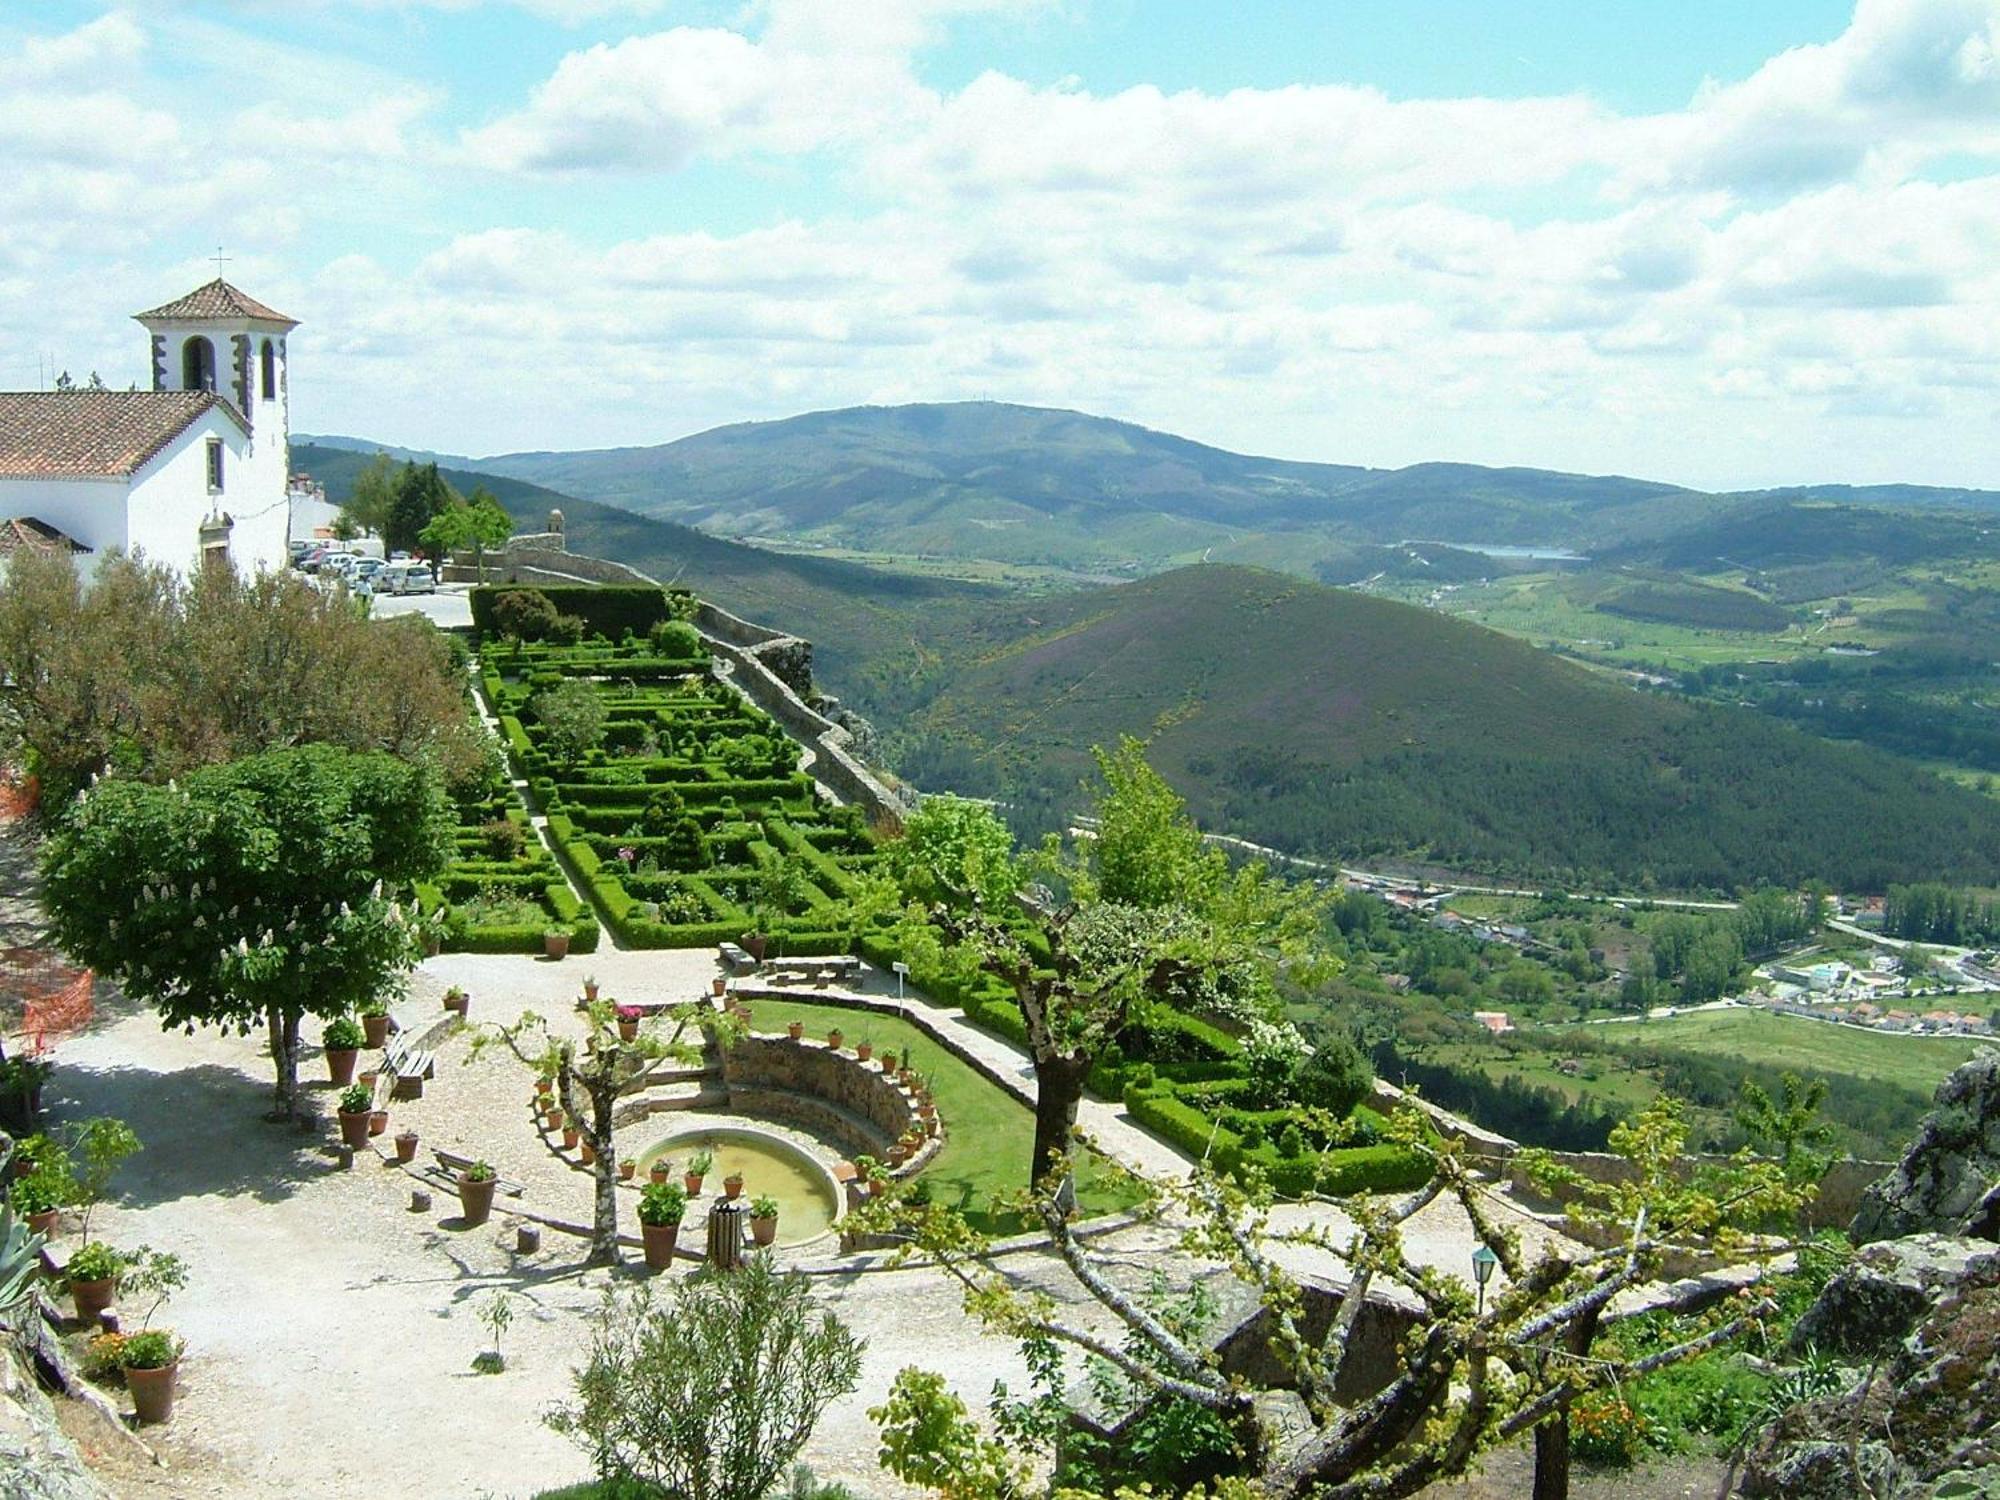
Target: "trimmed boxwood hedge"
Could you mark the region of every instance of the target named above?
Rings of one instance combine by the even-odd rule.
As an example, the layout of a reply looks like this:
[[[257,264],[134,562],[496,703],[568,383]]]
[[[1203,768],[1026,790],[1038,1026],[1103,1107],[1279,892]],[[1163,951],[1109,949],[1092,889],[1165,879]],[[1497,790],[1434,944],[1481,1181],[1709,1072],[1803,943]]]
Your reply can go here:
[[[1132,1084],[1125,1089],[1124,1104],[1133,1118],[1191,1156],[1209,1159],[1219,1170],[1239,1175],[1251,1166],[1263,1172],[1277,1192],[1292,1197],[1313,1189],[1334,1196],[1364,1192],[1387,1193],[1413,1190],[1429,1180],[1432,1168],[1423,1156],[1395,1144],[1343,1148],[1284,1158],[1269,1141],[1247,1149],[1237,1133],[1164,1088],[1144,1089]]]

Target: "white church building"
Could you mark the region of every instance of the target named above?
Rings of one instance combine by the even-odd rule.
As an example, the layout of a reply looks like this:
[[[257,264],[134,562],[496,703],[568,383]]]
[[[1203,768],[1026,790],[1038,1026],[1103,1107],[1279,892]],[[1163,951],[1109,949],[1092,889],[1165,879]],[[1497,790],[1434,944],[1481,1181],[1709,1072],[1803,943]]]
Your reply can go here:
[[[200,566],[227,563],[246,573],[285,567],[290,524],[288,492],[289,440],[286,339],[298,324],[219,278],[173,301],[135,316],[150,334],[150,389],[0,392],[0,559],[23,546],[68,550],[87,574],[103,553],[119,549],[188,573]]]

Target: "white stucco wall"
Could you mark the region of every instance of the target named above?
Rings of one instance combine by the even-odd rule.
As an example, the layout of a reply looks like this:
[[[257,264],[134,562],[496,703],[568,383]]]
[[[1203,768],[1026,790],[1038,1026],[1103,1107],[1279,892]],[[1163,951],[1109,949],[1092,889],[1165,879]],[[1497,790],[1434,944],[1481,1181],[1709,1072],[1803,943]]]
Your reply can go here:
[[[38,519],[92,548],[94,555],[126,546],[126,482],[121,479],[46,479],[0,478],[0,517],[28,516]]]
[[[230,559],[244,574],[285,566],[290,506],[283,471],[255,451],[260,446],[219,410],[200,417],[133,476],[128,503],[127,548],[186,573],[200,563],[200,524],[214,511],[226,512],[235,522],[230,538]],[[224,446],[224,486],[219,494],[208,488],[206,448],[209,437],[220,438]]]

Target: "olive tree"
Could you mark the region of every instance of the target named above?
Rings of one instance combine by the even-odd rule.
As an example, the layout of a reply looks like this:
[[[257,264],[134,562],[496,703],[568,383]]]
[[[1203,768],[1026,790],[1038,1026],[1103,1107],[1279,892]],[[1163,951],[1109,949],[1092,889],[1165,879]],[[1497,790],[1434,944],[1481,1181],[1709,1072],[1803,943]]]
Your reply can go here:
[[[551,1412],[549,1424],[584,1447],[606,1486],[636,1481],[650,1492],[686,1500],[757,1500],[775,1490],[830,1403],[857,1388],[863,1346],[833,1314],[816,1308],[805,1277],[778,1271],[768,1255],[756,1255],[741,1269],[676,1279],[663,1299],[646,1282],[629,1292],[608,1291],[581,1365],[573,1370],[574,1401]]]
[[[251,756],[162,786],[113,777],[80,794],[59,817],[42,856],[43,897],[61,947],[159,1011],[163,1027],[267,1025],[276,1074],[274,1104],[280,1118],[299,1117],[297,1069],[301,1017],[346,1015],[396,986],[418,956],[418,932],[396,893],[443,868],[450,847],[451,813],[435,772],[385,755],[310,746]]]

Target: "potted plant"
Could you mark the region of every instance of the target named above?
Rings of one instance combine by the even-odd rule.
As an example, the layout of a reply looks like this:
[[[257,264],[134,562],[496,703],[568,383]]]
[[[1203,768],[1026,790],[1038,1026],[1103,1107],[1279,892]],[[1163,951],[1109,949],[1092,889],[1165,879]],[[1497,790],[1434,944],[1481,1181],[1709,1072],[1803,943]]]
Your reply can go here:
[[[730,1200],[738,1199],[742,1193],[745,1181],[744,1175],[739,1170],[725,1175],[724,1182],[725,1197]]]
[[[586,1004],[596,1002],[599,996],[599,982],[594,975],[586,975],[583,981],[584,1000]]]
[[[368,1141],[370,1118],[374,1105],[372,1090],[358,1083],[347,1086],[340,1095],[336,1103],[342,1140],[346,1146],[357,1149],[365,1147]]]
[[[714,976],[711,982],[713,995],[718,998],[724,997],[727,993],[728,982],[726,976]]]
[[[398,1163],[407,1165],[414,1160],[419,1141],[417,1132],[406,1129],[397,1134],[394,1141]]]
[[[767,935],[760,931],[744,934],[741,939],[741,945],[757,963],[762,963],[768,950],[769,940]]]
[[[594,1164],[597,1154],[595,1145],[588,1137],[580,1136],[579,1147],[579,1157],[581,1164],[587,1167]]]
[[[38,1171],[28,1176],[16,1179],[9,1187],[9,1198],[15,1211],[25,1219],[29,1232],[46,1240],[54,1236],[59,1224],[62,1194],[55,1179],[48,1172]]]
[[[137,1419],[142,1424],[159,1424],[170,1419],[175,1398],[177,1370],[183,1350],[182,1342],[168,1330],[143,1329],[124,1338],[120,1351],[120,1360],[128,1388],[132,1395]]]
[[[391,1117],[387,1108],[373,1108],[369,1113],[367,1131],[369,1137],[378,1137],[386,1132]]]
[[[636,1158],[626,1157],[619,1162],[619,1175],[621,1180],[630,1180],[635,1176],[637,1164]]]
[[[574,1118],[565,1116],[562,1126],[562,1137],[565,1150],[572,1150],[578,1147],[580,1139],[580,1130]]]
[[[873,1051],[873,1045],[871,1037],[864,1036],[857,1043],[855,1048],[857,1059],[865,1063],[871,1059]]]
[[[0,1058],[0,1127],[18,1138],[33,1134],[38,1126],[41,1107],[41,1092],[53,1066],[43,1059],[31,1056]]]
[[[342,1016],[327,1023],[322,1032],[322,1043],[331,1081],[334,1085],[344,1087],[353,1081],[359,1051],[365,1039],[363,1028],[351,1018]]]
[[[561,1128],[563,1121],[563,1115],[559,1105],[552,1097],[545,1103],[541,1116],[545,1130],[555,1131]]]
[[[561,960],[567,957],[571,940],[570,933],[565,929],[552,927],[545,930],[543,936],[545,956],[551,960]]]
[[[621,1040],[627,1042],[636,1041],[643,1016],[643,1012],[638,1006],[618,1005],[615,1010],[618,1032]]]
[[[796,1041],[802,1039],[804,1028],[804,1022],[795,1020],[787,1024],[787,1034],[791,1040]]]
[[[459,1174],[457,1185],[463,1216],[468,1226],[482,1225],[489,1219],[497,1186],[497,1177],[491,1165],[481,1160],[472,1163]]]
[[[855,1176],[853,1180],[856,1192],[865,1195],[872,1194],[879,1169],[877,1159],[870,1155],[861,1155],[854,1159]]]
[[[672,1162],[665,1157],[655,1158],[649,1169],[649,1181],[654,1184],[662,1184],[668,1182],[672,1174]]]
[[[93,1241],[82,1246],[70,1259],[64,1269],[77,1318],[84,1323],[92,1323],[113,1301],[119,1276],[125,1268],[124,1258],[105,1244]]]
[[[390,1018],[386,1009],[378,1003],[371,1003],[369,1007],[364,1009],[360,1018],[366,1046],[371,1049],[381,1049],[387,1045]]]
[[[834,1027],[829,1030],[827,1037],[828,1048],[836,1052],[840,1051],[844,1041],[844,1031],[838,1027]]]
[[[453,984],[446,991],[443,997],[443,1005],[446,1010],[458,1012],[462,1017],[469,1013],[469,995],[461,986]]]
[[[778,1217],[778,1205],[774,1197],[760,1196],[752,1201],[750,1212],[750,1227],[755,1245],[768,1247],[774,1243]]]
[[[640,1223],[646,1265],[652,1270],[664,1270],[672,1264],[678,1233],[685,1214],[686,1193],[672,1183],[654,1181],[642,1189],[637,1212]]]
[[[701,1194],[703,1180],[713,1165],[713,1153],[705,1149],[696,1152],[691,1156],[683,1175],[684,1190],[691,1197]]]

